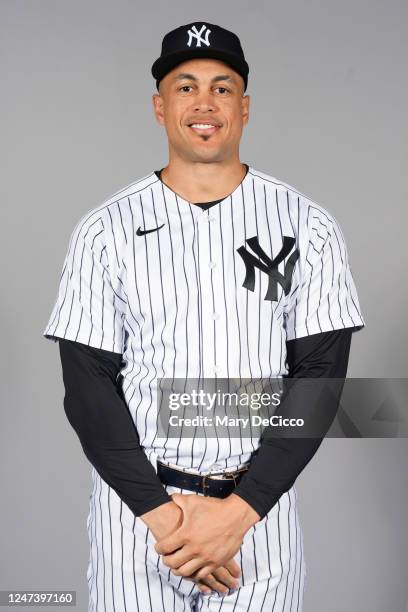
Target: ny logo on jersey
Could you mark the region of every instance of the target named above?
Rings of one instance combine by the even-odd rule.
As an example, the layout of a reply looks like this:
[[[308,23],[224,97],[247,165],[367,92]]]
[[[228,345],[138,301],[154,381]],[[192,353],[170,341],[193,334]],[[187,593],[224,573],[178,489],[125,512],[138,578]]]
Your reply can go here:
[[[199,32],[194,24],[191,30],[188,30],[189,38],[187,44],[190,48],[193,38],[197,39],[196,40],[196,47],[201,47],[201,42],[208,46],[210,46],[209,39],[209,35],[212,31],[204,25],[201,28]],[[205,38],[201,35],[205,32]]]
[[[249,246],[259,257],[259,259],[246,250],[244,246],[239,247],[237,250],[244,262],[246,270],[245,278],[242,286],[253,292],[255,287],[255,266],[265,273],[269,276],[267,293],[263,299],[277,302],[277,284],[279,283],[284,290],[285,296],[289,293],[293,271],[295,264],[300,255],[299,250],[296,248],[288,259],[285,266],[283,275],[278,271],[278,266],[290,252],[295,242],[294,237],[283,236],[283,245],[280,251],[272,261],[259,244],[258,236],[253,236],[245,241]]]

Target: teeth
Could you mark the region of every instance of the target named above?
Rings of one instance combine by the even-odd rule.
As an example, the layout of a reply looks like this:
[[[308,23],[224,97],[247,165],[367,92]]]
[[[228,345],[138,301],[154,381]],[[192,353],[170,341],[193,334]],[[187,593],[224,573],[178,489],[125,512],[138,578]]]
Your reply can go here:
[[[191,127],[202,129],[209,129],[215,127],[217,127],[211,124],[192,124]]]

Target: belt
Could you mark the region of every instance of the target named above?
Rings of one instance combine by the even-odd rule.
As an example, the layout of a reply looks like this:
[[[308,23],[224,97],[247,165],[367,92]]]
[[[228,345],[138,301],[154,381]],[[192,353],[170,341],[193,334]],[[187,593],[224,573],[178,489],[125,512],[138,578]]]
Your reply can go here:
[[[210,496],[224,498],[231,494],[244,474],[249,469],[249,465],[237,470],[208,475],[201,475],[188,472],[168,466],[157,460],[157,475],[163,484],[200,493],[206,496]],[[215,478],[216,475],[221,477]]]

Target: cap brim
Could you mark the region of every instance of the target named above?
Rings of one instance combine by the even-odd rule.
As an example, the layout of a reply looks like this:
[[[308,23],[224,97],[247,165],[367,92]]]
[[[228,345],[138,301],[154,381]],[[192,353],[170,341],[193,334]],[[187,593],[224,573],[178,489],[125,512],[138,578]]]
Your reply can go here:
[[[247,78],[242,73],[243,66],[247,74],[249,70],[248,64],[244,61],[239,60],[236,56],[223,51],[205,48],[194,48],[194,50],[187,49],[157,59],[152,66],[151,73],[156,80],[161,80],[165,75],[179,64],[190,59],[208,58],[217,59],[227,64],[235,70],[244,80],[246,89]]]

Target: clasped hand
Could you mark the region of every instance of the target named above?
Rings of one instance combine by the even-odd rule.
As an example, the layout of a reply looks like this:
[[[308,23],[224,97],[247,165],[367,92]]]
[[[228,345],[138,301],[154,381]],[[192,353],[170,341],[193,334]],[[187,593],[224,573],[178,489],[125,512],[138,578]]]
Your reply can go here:
[[[251,526],[259,520],[259,515],[243,500],[238,496],[233,494],[224,499],[200,496],[193,494],[180,494],[176,493],[171,496],[173,500],[182,511],[182,517],[181,524],[167,536],[157,540],[155,547],[156,552],[160,554],[165,565],[169,567],[175,575],[192,578],[196,581],[203,581],[206,585],[214,586],[214,575],[220,581],[230,586],[237,587],[236,580],[240,575],[240,568],[233,558],[240,548],[245,534]],[[223,576],[230,579],[223,582]]]

